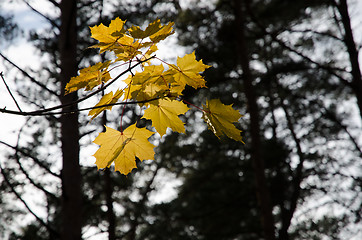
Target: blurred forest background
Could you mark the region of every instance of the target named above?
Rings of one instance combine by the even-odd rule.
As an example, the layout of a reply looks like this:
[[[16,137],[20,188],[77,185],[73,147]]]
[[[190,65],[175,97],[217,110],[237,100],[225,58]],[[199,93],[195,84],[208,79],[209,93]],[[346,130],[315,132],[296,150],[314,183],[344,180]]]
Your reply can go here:
[[[189,89],[184,93],[184,98],[200,107],[204,98],[220,98],[224,104],[231,104],[244,115],[237,126],[243,130],[244,144],[228,139],[219,140],[201,124],[200,113],[196,111],[185,116],[187,134],[171,133],[161,139],[155,161],[139,163],[138,168],[126,177],[112,170],[97,171],[92,155],[97,147],[91,142],[107,122],[116,127],[121,119],[117,108],[90,123],[86,112],[65,115],[25,116],[24,124],[13,134],[17,144],[10,143],[4,135],[0,135],[0,239],[62,240],[85,239],[184,239],[239,239],[243,240],[266,239],[362,239],[362,174],[362,83],[359,53],[362,42],[362,31],[355,31],[362,21],[362,9],[358,8],[358,0],[320,0],[316,1],[294,0],[198,0],[183,1],[179,0],[45,0],[44,7],[31,0],[8,1],[14,8],[21,3],[40,16],[46,24],[40,29],[21,29],[11,11],[3,11],[6,0],[0,3],[0,32],[2,72],[22,108],[35,110],[68,103],[81,96],[82,92],[64,96],[64,85],[82,68],[101,60],[94,49],[87,48],[95,43],[90,37],[89,27],[101,23],[108,25],[111,19],[118,17],[127,21],[127,27],[136,24],[144,26],[159,17],[163,23],[175,21],[176,38],[173,45],[164,46],[170,53],[178,49],[189,53],[196,49],[197,59],[203,59],[204,63],[213,66],[204,73],[208,88],[200,91]],[[23,38],[37,48],[34,56],[38,57],[38,69],[12,61],[11,51],[6,53],[4,46],[11,46]],[[125,109],[126,122],[137,118],[134,106]],[[1,120],[8,117],[5,113],[0,113]],[[69,109],[77,111],[77,105]]]

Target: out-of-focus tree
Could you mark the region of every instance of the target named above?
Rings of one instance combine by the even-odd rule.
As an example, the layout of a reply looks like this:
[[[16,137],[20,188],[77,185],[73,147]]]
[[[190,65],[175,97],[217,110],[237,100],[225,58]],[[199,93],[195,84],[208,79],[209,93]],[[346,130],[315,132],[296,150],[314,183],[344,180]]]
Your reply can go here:
[[[355,169],[361,169],[360,115],[355,112],[358,107],[358,78],[353,77],[352,68],[358,69],[359,65],[353,57],[358,49],[351,36],[350,17],[346,14],[347,4],[343,2],[321,1],[277,1],[217,1],[213,4],[205,1],[200,1],[180,9],[176,24],[183,32],[178,36],[182,44],[196,46],[198,56],[215,67],[206,73],[211,95],[223,98],[225,102],[233,102],[245,115],[243,123],[245,147],[226,141],[217,142],[197,126],[197,118],[191,120],[196,128],[190,129],[189,137],[171,135],[166,139],[161,152],[169,166],[185,183],[180,186],[178,198],[168,203],[163,203],[149,210],[155,224],[145,227],[143,236],[152,239],[163,239],[162,231],[166,231],[174,239],[319,239],[326,237],[337,239],[352,238],[360,235],[361,187],[360,175]],[[267,191],[263,191],[255,177],[261,172],[251,167],[255,157],[259,158],[265,177]],[[270,193],[270,206],[262,207],[264,199],[259,199]],[[184,96],[191,98],[195,95],[191,93]],[[165,149],[176,148],[170,153]]]

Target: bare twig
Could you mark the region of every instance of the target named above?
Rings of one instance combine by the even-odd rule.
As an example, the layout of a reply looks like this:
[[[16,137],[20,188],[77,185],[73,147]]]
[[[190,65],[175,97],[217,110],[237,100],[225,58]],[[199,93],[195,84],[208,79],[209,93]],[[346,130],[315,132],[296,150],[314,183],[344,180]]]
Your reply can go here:
[[[0,72],[0,75],[9,93],[16,105],[20,112],[22,112],[21,108],[20,107],[12,93],[4,78],[3,73],[4,72]]]
[[[17,140],[15,148],[15,159],[21,171],[33,186],[34,186],[45,193],[47,196],[51,196],[53,198],[57,198],[56,195],[48,191],[42,186],[38,183],[37,183],[31,178],[29,174],[24,168],[20,161],[20,159],[19,152],[20,154],[19,147],[22,131],[25,126],[25,124],[19,131],[18,133]]]
[[[5,142],[1,141],[0,140],[0,144],[2,144],[6,146],[11,148],[27,157],[31,158],[33,161],[44,169],[49,173],[54,176],[58,178],[60,178],[60,174],[55,173],[53,172],[46,166],[41,162],[43,161],[33,156],[29,153],[23,150],[22,149],[15,146],[13,146]]]
[[[61,114],[72,114],[77,112],[90,110],[100,108],[118,105],[122,105],[139,104],[150,102],[161,98],[159,96],[158,98],[154,98],[141,101],[124,102],[107,104],[96,106],[90,107],[74,110],[65,111],[53,112],[48,112],[43,110],[49,110],[47,109],[37,111],[27,112],[22,112],[11,110],[7,110],[6,108],[0,109],[0,112],[9,114],[25,116],[47,116],[52,115],[50,116]]]
[[[332,67],[318,62],[307,56],[290,46],[285,42],[282,40],[278,38],[278,31],[271,32],[263,25],[253,13],[254,12],[250,10],[250,6],[246,6],[249,8],[249,14],[252,20],[256,25],[264,34],[269,36],[282,47],[296,54],[308,62],[313,64],[317,66],[319,68],[324,70],[337,78],[346,85],[350,87],[353,87],[351,82],[350,82],[342,76],[337,73],[337,71],[341,71],[345,72],[345,70]]]
[[[17,65],[5,56],[0,52],[0,56],[5,60],[16,68],[25,76],[30,79],[30,81],[41,87],[43,89],[56,96],[58,96],[60,95],[56,92],[50,89],[46,86],[31,76],[24,70]]]
[[[59,7],[59,3],[58,3],[54,0],[49,0],[47,1],[51,2],[54,6]]]
[[[36,218],[39,223],[43,226],[50,232],[57,236],[59,236],[59,233],[48,224],[45,222],[37,215],[33,212],[24,199],[22,199],[20,195],[16,190],[15,188],[9,180],[5,172],[4,174],[4,170],[2,167],[0,162],[0,171],[6,183],[10,188],[11,190],[16,196],[24,205],[28,212]]]
[[[11,110],[7,110],[6,108],[0,109],[0,112],[9,114],[27,116],[42,116],[46,115],[65,114],[73,113],[76,111],[68,111],[52,112],[55,110],[63,108],[69,106],[75,105],[86,100],[87,99],[93,96],[102,91],[119,79],[122,76],[144,62],[148,61],[153,58],[155,58],[155,56],[153,56],[149,58],[138,62],[134,65],[129,67],[129,68],[122,72],[109,82],[102,87],[95,91],[87,95],[86,96],[75,101],[73,101],[67,104],[58,105],[50,108],[39,110],[27,112],[23,112]],[[149,102],[154,100],[156,99],[152,99],[148,100],[135,102],[125,102],[113,104],[109,104],[90,108],[86,108],[81,110],[77,110],[78,113],[78,111],[87,110],[95,108],[99,108],[109,106],[115,105],[132,104]]]
[[[45,19],[50,23],[51,23],[52,26],[58,29],[60,28],[58,24],[52,19],[40,12],[32,6],[31,7],[30,3],[24,0],[22,1],[33,11],[38,14]],[[54,1],[49,1],[52,2],[54,5],[55,1]]]
[[[338,41],[343,42],[343,39],[340,38],[336,36],[331,33],[327,32],[322,32],[316,31],[312,29],[297,30],[295,29],[289,29],[288,31],[292,33],[304,33],[302,34],[309,33],[316,34],[322,36],[328,37]]]
[[[297,154],[299,158],[299,162],[295,170],[295,174],[294,175],[291,183],[293,187],[293,190],[289,200],[290,201],[290,205],[288,209],[284,209],[285,211],[282,218],[282,228],[279,230],[280,236],[287,236],[289,227],[290,227],[291,221],[296,210],[299,198],[300,198],[301,187],[301,183],[303,180],[303,175],[304,169],[303,165],[305,161],[304,153],[303,153],[300,141],[294,129],[292,119],[282,99],[280,102],[286,118],[288,127],[295,144],[296,144]]]

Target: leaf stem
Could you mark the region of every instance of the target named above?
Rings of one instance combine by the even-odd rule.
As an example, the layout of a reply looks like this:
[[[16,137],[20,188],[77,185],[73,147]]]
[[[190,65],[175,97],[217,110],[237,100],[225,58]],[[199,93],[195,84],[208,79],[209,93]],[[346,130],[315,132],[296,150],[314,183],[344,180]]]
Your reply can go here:
[[[189,102],[184,99],[182,99],[183,102],[194,107],[199,110],[205,112],[209,112],[205,110],[204,109],[197,106]]]

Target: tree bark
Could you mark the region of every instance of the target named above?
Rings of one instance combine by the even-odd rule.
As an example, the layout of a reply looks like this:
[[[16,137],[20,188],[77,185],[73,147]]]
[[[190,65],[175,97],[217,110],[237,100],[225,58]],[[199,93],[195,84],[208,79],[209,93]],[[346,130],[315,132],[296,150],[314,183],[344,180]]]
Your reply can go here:
[[[252,75],[250,69],[249,57],[247,49],[247,45],[245,37],[245,21],[243,9],[245,8],[246,1],[242,0],[234,0],[234,6],[237,37],[237,48],[239,60],[243,73],[242,77],[244,85],[244,90],[247,100],[250,117],[250,124],[249,131],[250,129],[251,147],[250,145],[251,157],[255,178],[256,193],[260,210],[261,220],[264,236],[266,240],[274,240],[275,236],[274,221],[273,217],[269,190],[266,182],[264,162],[263,161],[260,154],[261,150],[260,135],[259,110],[258,109],[256,93],[252,81]]]
[[[346,0],[340,0],[339,4],[335,2],[338,11],[341,17],[342,24],[344,29],[344,42],[347,48],[348,53],[351,66],[352,83],[353,89],[357,99],[357,103],[359,108],[361,119],[362,121],[362,76],[358,58],[358,50],[355,43],[352,29],[350,17],[348,11],[348,6]]]
[[[106,168],[104,172],[105,188],[105,195],[107,210],[108,230],[108,240],[116,240],[116,222],[113,205],[113,185],[110,168]],[[107,125],[107,113],[108,112],[104,111],[102,117],[102,122],[103,126]],[[106,130],[105,127],[103,127],[103,132],[107,131]],[[104,95],[104,92],[102,92],[102,95]]]
[[[291,184],[292,186],[292,193],[290,199],[288,199],[289,203],[289,207],[281,206],[282,210],[281,218],[282,224],[279,230],[279,235],[278,239],[283,240],[288,240],[289,238],[288,230],[291,224],[291,221],[295,212],[297,208],[298,200],[300,198],[301,188],[301,183],[303,179],[303,174],[304,166],[303,166],[305,159],[300,142],[300,139],[298,138],[293,125],[292,119],[285,105],[281,99],[281,106],[285,114],[287,120],[287,124],[290,131],[293,139],[295,143],[297,151],[297,154],[299,158],[299,162],[295,170]]]
[[[113,192],[113,186],[112,181],[110,168],[106,168],[105,171],[105,186],[106,202],[107,210],[108,230],[108,240],[116,240],[116,221],[114,213],[113,204],[113,196],[112,198]]]
[[[77,105],[72,106],[65,107],[61,110],[65,111],[70,110],[75,112],[71,114],[62,115],[60,119],[61,125],[61,145],[63,162],[62,173],[62,227],[61,231],[63,240],[81,240],[81,228],[82,224],[81,219],[82,212],[81,195],[81,175],[79,161],[79,133],[78,120]],[[61,104],[66,104],[72,102],[77,99],[76,93],[64,95],[64,90],[65,86],[69,81],[71,77],[76,76],[78,68],[77,63],[77,28],[76,24],[77,4],[77,0],[64,0],[60,2],[61,19],[61,23],[59,41],[60,63],[61,70],[60,77],[61,94],[60,98]]]

